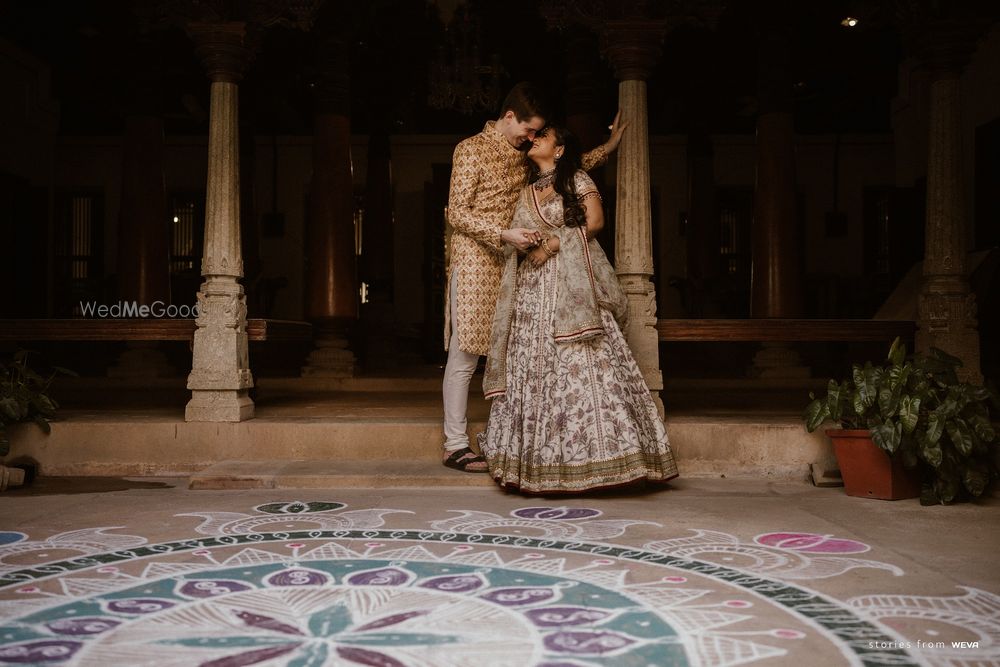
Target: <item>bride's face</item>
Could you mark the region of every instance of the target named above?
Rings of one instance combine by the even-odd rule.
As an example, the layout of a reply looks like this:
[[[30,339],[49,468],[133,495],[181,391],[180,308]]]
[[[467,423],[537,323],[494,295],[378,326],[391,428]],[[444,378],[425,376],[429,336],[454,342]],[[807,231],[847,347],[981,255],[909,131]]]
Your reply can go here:
[[[536,161],[540,160],[545,161],[554,159],[558,147],[556,146],[554,133],[550,131],[544,131],[535,137],[528,152],[528,157]]]

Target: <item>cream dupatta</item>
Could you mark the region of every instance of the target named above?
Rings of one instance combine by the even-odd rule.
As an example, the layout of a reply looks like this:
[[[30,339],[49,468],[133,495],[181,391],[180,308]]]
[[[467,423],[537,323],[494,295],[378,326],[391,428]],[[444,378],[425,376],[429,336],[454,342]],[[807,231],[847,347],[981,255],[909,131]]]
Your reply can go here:
[[[621,327],[625,326],[627,311],[627,298],[611,264],[596,240],[587,240],[585,228],[563,226],[561,216],[557,226],[544,219],[539,212],[530,185],[523,189],[517,204],[511,226],[539,229],[560,240],[559,253],[548,261],[557,261],[557,279],[553,334],[557,344],[566,344],[604,335],[600,312],[601,308],[609,310]],[[505,393],[507,348],[517,292],[518,253],[511,245],[504,248],[505,264],[492,330],[483,386],[485,396],[490,399]]]

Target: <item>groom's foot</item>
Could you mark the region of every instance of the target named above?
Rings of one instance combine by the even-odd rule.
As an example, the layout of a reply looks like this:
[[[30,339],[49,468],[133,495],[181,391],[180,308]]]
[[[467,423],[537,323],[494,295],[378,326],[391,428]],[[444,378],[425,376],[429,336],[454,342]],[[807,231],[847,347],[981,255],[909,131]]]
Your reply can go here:
[[[477,454],[468,446],[453,452],[444,451],[443,464],[448,467],[456,469],[464,472],[477,473],[486,473],[488,469],[486,461],[482,456]]]

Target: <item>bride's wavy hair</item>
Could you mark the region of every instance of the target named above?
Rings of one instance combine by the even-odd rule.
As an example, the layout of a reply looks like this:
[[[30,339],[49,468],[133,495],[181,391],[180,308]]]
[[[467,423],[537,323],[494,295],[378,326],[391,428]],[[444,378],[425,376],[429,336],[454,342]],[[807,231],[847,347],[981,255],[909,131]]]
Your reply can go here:
[[[575,174],[581,168],[582,160],[582,150],[579,140],[567,128],[556,125],[548,125],[538,135],[543,136],[552,133],[554,137],[556,146],[563,149],[560,159],[556,161],[556,168],[553,186],[556,193],[562,197],[564,212],[564,224],[568,227],[576,227],[585,226],[586,222],[585,209],[577,194],[575,186]],[[538,178],[539,172],[538,166],[530,158],[527,162],[529,169],[529,181],[533,183]]]

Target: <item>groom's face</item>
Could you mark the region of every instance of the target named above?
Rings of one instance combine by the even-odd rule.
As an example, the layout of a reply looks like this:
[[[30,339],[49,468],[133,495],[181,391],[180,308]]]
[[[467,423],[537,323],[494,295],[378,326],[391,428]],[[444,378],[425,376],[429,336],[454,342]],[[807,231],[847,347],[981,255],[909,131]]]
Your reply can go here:
[[[508,110],[505,115],[507,122],[507,131],[504,133],[509,143],[516,148],[522,148],[526,142],[533,140],[535,136],[545,125],[544,119],[538,116],[533,116],[523,120],[518,120],[513,111]]]

